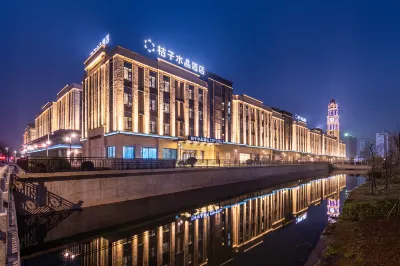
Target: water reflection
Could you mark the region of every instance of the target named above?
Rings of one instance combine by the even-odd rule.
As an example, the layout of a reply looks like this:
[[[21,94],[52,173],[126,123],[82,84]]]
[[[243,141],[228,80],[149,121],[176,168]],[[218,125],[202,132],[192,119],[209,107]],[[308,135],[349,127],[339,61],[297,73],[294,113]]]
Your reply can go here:
[[[331,220],[339,216],[339,192],[346,187],[346,175],[336,175],[326,178],[322,178],[301,184],[297,182],[284,188],[274,190],[266,189],[233,198],[222,202],[200,207],[190,212],[177,213],[174,217],[155,222],[152,227],[146,227],[139,231],[129,234],[120,232],[111,236],[103,236],[50,253],[24,260],[23,265],[129,265],[221,265],[229,262],[238,254],[245,252],[261,244],[263,236],[280,228],[290,222],[300,223],[306,219],[308,206],[321,204],[324,199],[328,199],[328,215]]]

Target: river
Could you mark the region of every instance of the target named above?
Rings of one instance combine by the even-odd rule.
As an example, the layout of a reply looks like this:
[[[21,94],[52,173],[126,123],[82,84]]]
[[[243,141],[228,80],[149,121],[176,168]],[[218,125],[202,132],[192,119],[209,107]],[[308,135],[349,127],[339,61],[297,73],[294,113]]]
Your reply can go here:
[[[22,265],[105,265],[267,265],[303,265],[307,259],[328,222],[335,222],[349,191],[365,182],[364,176],[337,174],[327,177],[307,178],[279,185],[260,188],[259,184],[226,186],[222,188],[213,188],[158,197],[154,199],[137,201],[53,214],[18,218]]]

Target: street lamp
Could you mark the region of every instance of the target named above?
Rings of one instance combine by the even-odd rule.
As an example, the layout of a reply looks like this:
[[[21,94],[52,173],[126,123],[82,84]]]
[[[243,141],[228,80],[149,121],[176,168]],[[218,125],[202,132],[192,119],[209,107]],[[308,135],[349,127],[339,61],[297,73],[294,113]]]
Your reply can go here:
[[[48,158],[49,156],[48,148],[51,143],[49,140],[43,144],[43,145],[41,146],[46,147],[46,154]]]
[[[68,142],[69,140],[70,145],[69,154],[71,157],[72,143],[72,138],[75,138],[76,136],[76,134],[74,133],[72,133],[68,136],[70,137],[65,137],[64,140]]]

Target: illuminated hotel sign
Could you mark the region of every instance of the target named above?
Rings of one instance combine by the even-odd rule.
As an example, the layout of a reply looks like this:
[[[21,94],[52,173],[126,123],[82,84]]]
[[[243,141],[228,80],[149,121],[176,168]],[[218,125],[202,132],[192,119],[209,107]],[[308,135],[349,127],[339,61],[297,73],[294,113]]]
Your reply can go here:
[[[297,121],[301,121],[302,122],[307,123],[307,122],[306,118],[303,117],[296,114],[295,113],[294,117]]]
[[[198,64],[192,61],[192,62],[187,58],[183,58],[181,55],[177,54],[166,48],[159,45],[156,47],[155,43],[150,39],[148,39],[144,41],[144,48],[150,53],[156,52],[157,49],[158,56],[161,58],[166,59],[179,65],[182,66],[187,69],[200,74],[204,76],[205,72],[204,66]]]
[[[221,209],[209,211],[203,212],[199,214],[195,214],[191,216],[191,221],[192,221],[203,218],[210,216],[212,216],[221,212],[222,212],[223,208],[221,208]]]
[[[210,143],[223,144],[223,140],[221,139],[208,138],[204,137],[192,136],[188,136],[188,140],[191,141],[201,142]]]
[[[106,38],[103,38],[97,46],[97,47],[93,49],[93,51],[89,54],[92,55],[94,53],[104,45],[107,45],[110,41],[110,37],[108,33],[105,37]]]
[[[307,213],[304,213],[304,214],[298,217],[296,217],[296,224],[297,224],[303,221],[307,218]]]

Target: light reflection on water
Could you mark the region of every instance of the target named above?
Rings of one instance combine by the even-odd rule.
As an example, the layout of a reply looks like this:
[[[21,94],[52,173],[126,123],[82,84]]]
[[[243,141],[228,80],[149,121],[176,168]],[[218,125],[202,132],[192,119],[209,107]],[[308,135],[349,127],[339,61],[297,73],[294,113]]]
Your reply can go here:
[[[64,247],[54,247],[56,251],[46,251],[49,247],[44,246],[42,255],[31,255],[24,260],[22,265],[169,265],[219,265],[223,264],[252,265],[301,265],[312,249],[314,240],[305,241],[305,236],[319,236],[328,221],[334,222],[341,210],[341,206],[346,196],[346,190],[351,190],[365,181],[363,177],[352,177],[341,174],[305,182],[292,182],[278,189],[268,188],[197,208],[190,211],[179,212],[169,217],[148,221],[147,225],[139,226],[134,230],[119,229],[117,233],[105,233],[95,238]],[[290,241],[305,242],[310,246],[306,251],[300,251],[299,245]],[[297,240],[294,235],[305,234]],[[38,248],[45,244],[34,243]]]

